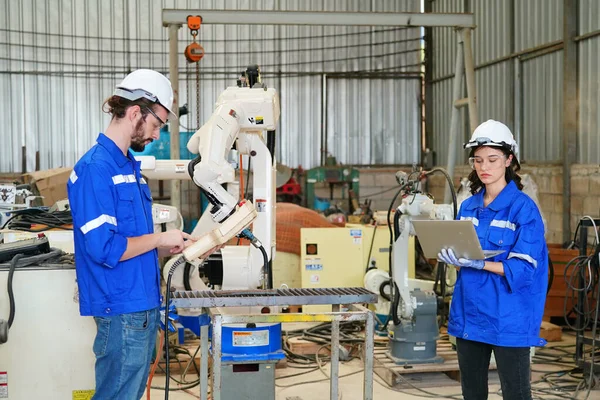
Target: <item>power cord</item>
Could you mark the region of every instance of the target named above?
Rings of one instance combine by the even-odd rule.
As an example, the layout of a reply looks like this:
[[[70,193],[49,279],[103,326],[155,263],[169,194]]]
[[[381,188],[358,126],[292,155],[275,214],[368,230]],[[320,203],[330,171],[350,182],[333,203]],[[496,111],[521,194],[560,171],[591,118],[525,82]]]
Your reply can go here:
[[[171,291],[171,284],[172,276],[175,271],[178,267],[186,262],[186,261],[183,255],[181,255],[175,261],[172,265],[169,270],[167,281],[165,301],[166,302],[165,311],[165,319],[164,323],[165,329],[165,349],[164,347],[165,355],[165,360],[166,362],[165,371],[167,379],[165,381],[165,400],[168,400],[169,396],[170,371],[169,342],[169,311]]]
[[[58,211],[49,211],[43,208],[30,208],[22,210],[14,211],[12,216],[4,223],[1,229],[7,228],[13,230],[17,230],[31,232],[39,232],[47,230],[50,228],[66,230],[72,230],[72,224],[73,222],[70,210]],[[38,228],[31,228],[35,225],[43,225]]]
[[[65,261],[67,260],[62,257],[66,254],[61,250],[54,248],[50,248],[50,252],[42,254],[27,257],[23,254],[18,254],[13,257],[10,262],[8,278],[7,279],[7,289],[9,300],[9,317],[7,321],[0,324],[0,344],[7,342],[9,331],[13,324],[16,312],[16,305],[13,287],[13,282],[14,274],[17,269],[27,267],[34,264],[37,265],[47,263],[54,260],[58,262]]]
[[[597,289],[595,311],[594,321],[592,331],[592,347],[591,351],[592,355],[591,357],[589,377],[587,382],[588,390],[585,399],[586,400],[590,397],[591,390],[594,385],[595,378],[595,374],[596,344],[596,339],[598,332],[598,321],[600,305],[600,285],[596,279],[596,283]],[[598,230],[595,223],[594,219],[589,216],[582,217],[590,220],[593,226],[596,237],[596,245],[600,247],[600,240],[598,234]],[[595,253],[599,258],[596,271],[596,275],[598,279],[598,266],[600,266],[600,254],[598,254],[598,248],[593,252],[591,258]]]

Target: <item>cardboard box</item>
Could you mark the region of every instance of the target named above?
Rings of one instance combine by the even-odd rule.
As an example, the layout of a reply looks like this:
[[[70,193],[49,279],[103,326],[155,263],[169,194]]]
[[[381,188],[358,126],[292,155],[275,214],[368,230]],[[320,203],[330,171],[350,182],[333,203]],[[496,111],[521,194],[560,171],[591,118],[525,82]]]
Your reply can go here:
[[[67,198],[67,183],[71,174],[72,168],[56,168],[47,170],[33,172],[23,175],[23,181],[32,185],[32,190],[38,195],[43,197],[43,206],[51,206],[57,201],[62,200]]]

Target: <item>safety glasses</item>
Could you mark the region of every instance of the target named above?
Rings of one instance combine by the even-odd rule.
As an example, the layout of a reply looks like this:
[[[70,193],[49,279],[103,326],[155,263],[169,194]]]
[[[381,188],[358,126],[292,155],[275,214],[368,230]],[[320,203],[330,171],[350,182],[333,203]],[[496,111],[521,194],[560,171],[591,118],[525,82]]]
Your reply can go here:
[[[150,107],[145,107],[145,109],[155,117],[160,123],[159,129],[162,129],[165,125],[167,123],[160,118],[158,116]]]
[[[494,168],[504,167],[503,162],[507,157],[504,155],[492,155],[486,158],[482,157],[469,157],[469,164],[472,169],[481,168],[486,162],[490,169],[496,169]]]

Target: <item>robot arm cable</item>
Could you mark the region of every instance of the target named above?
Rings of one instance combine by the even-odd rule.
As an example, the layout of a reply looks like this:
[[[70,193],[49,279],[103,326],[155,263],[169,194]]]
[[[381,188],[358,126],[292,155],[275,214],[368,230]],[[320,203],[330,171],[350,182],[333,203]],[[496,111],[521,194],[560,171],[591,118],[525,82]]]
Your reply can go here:
[[[250,240],[253,246],[260,250],[263,258],[264,284],[266,287],[266,289],[273,289],[273,279],[272,274],[271,267],[269,263],[268,256],[264,247],[260,241],[254,235],[249,229],[244,229],[239,236]]]
[[[440,172],[444,175],[451,190],[452,199],[453,203],[453,211],[454,219],[456,219],[458,210],[457,205],[457,196],[455,188],[452,179],[449,175],[445,169],[439,168],[435,168],[431,170],[424,173],[424,176],[432,175],[436,172]]]

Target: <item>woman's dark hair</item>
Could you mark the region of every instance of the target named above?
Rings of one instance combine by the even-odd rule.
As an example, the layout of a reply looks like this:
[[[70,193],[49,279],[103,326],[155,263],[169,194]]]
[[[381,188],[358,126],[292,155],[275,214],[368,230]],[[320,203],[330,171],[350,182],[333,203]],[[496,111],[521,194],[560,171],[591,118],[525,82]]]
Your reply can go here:
[[[102,107],[103,112],[108,113],[112,115],[112,119],[120,119],[124,117],[126,113],[127,109],[133,106],[139,106],[144,120],[149,113],[148,108],[153,108],[156,104],[147,99],[143,98],[133,101],[124,98],[119,96],[114,95],[105,100]]]
[[[502,151],[508,159],[509,155],[513,155],[513,157],[510,166],[506,167],[505,172],[505,179],[507,183],[514,181],[518,189],[521,190],[523,189],[523,185],[521,182],[521,177],[516,173],[520,170],[520,166],[516,158],[511,151],[502,147],[495,147]],[[470,190],[473,195],[480,191],[484,186],[484,185],[479,178],[476,171],[474,170],[469,174],[468,179],[470,183]],[[473,157],[476,150],[480,147],[476,147],[471,150],[468,157]]]

